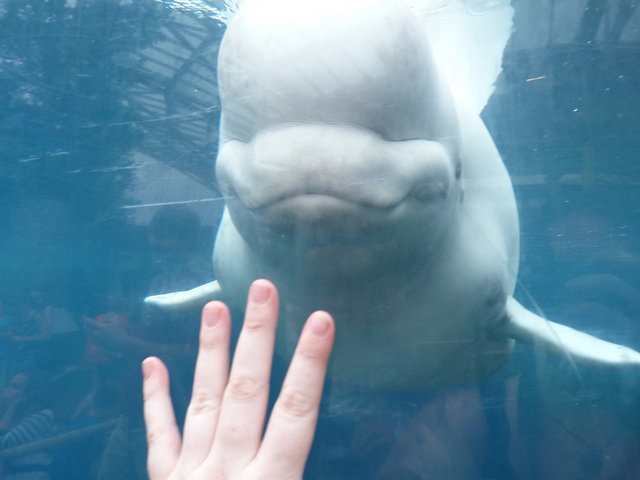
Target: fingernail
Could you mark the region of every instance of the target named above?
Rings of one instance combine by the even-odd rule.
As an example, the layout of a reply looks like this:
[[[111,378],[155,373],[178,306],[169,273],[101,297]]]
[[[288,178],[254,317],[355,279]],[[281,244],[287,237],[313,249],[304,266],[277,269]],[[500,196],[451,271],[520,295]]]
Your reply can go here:
[[[326,316],[326,315],[319,312],[315,312],[310,319],[310,326],[313,333],[319,336],[323,335],[328,331],[330,326],[330,322]]]
[[[152,374],[153,370],[153,366],[151,361],[147,357],[142,363],[142,371],[144,380],[148,380],[149,378]]]
[[[206,310],[203,316],[204,318],[204,322],[206,327],[213,327],[220,321],[221,317],[221,312],[219,307],[210,307],[206,309]]]
[[[266,302],[269,298],[270,294],[270,289],[262,285],[253,283],[250,289],[250,293],[249,297],[251,302],[255,304],[262,304]]]

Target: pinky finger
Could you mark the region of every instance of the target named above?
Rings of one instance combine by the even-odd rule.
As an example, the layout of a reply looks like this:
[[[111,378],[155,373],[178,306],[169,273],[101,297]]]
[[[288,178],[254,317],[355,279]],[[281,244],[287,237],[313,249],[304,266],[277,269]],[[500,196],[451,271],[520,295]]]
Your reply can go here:
[[[163,480],[169,477],[176,465],[180,454],[181,444],[181,437],[177,427],[169,390],[169,375],[166,367],[158,358],[150,357],[143,361],[142,365],[143,375],[144,416],[147,434],[148,452],[147,466],[150,480]]]

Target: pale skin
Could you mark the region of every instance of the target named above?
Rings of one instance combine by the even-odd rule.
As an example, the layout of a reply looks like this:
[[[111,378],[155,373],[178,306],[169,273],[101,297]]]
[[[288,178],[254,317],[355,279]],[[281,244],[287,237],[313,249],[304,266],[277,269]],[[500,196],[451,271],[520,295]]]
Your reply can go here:
[[[198,359],[196,364],[192,398],[187,413],[182,438],[177,427],[169,393],[169,376],[166,368],[158,358],[150,357],[143,362],[144,386],[144,411],[148,442],[148,469],[150,480],[256,480],[265,479],[301,480],[314,435],[326,369],[335,334],[334,321],[328,313],[320,311],[313,313],[305,324],[279,396],[269,419],[264,436],[263,431],[267,408],[269,384],[278,312],[278,294],[274,285],[266,280],[258,280],[251,284],[244,323],[229,373],[230,313],[224,302],[209,302],[203,309]]]

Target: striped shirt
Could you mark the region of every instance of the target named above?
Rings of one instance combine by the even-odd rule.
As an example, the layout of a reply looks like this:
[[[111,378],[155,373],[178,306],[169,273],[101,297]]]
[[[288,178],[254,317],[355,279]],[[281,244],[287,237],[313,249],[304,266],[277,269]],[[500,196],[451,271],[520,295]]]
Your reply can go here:
[[[0,451],[2,451],[48,438],[55,433],[55,420],[53,412],[47,409],[28,416],[7,432],[0,442]],[[41,451],[10,459],[5,463],[4,468],[6,475],[5,480],[48,480],[48,468],[52,457],[50,453]]]

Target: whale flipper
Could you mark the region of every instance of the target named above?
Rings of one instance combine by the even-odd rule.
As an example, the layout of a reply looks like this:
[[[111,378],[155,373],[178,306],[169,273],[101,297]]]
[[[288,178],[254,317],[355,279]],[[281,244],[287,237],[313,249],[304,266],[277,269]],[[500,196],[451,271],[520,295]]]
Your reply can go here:
[[[222,300],[222,291],[217,280],[197,287],[190,290],[150,296],[144,299],[146,304],[154,305],[170,312],[179,312],[192,311],[200,309],[209,301],[218,300]]]
[[[588,334],[548,320],[526,309],[512,297],[508,297],[506,312],[507,320],[501,330],[501,334],[544,351],[556,357],[563,359],[568,359],[577,365],[603,369],[640,368],[640,353],[630,348],[602,340]]]

